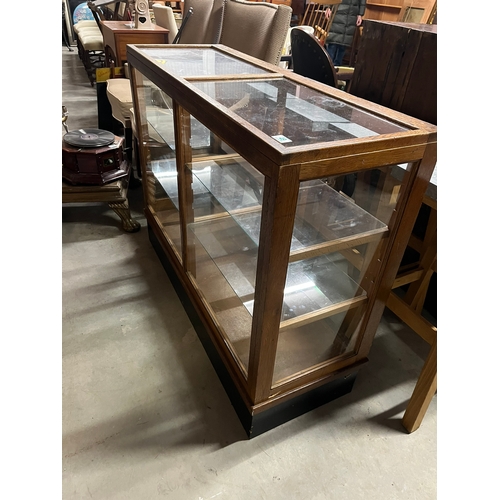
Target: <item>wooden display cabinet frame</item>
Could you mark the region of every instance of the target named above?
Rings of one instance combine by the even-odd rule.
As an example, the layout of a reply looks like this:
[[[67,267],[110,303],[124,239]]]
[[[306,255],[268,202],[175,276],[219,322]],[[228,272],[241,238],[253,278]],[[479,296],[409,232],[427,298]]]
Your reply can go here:
[[[249,437],[253,437],[351,390],[359,367],[367,361],[369,351],[421,203],[436,162],[437,130],[434,126],[284,70],[221,45],[159,46],[128,45],[126,58],[130,64],[136,126],[139,136],[143,183],[150,240],[172,281]],[[289,252],[294,227],[300,183],[357,172],[360,176],[373,170],[399,163],[410,164],[400,188],[397,205],[391,210],[389,228],[382,244],[372,250],[377,252],[360,284],[366,292],[364,299],[354,296],[351,305],[362,301],[363,307],[350,307],[335,342],[348,344],[355,337],[355,344],[352,350],[277,381],[273,380],[280,327],[285,326],[276,311],[281,311],[289,262],[300,256]],[[192,242],[188,226],[193,220],[190,133],[190,116],[194,117],[214,135],[229,146],[264,177],[260,229],[248,363],[246,369],[235,354],[209,303],[197,284],[191,250]],[[309,145],[286,147],[210,98],[194,86],[196,82],[284,80],[312,89],[372,115],[374,120],[384,119],[406,130],[369,137],[316,143]],[[151,193],[145,140],[141,135],[148,125],[143,122],[143,102],[137,83],[143,76],[172,98],[174,121],[181,250],[164,233],[163,224],[150,203]],[[146,55],[146,49],[183,50],[211,50],[265,70],[264,74],[246,74],[179,77]],[[347,253],[350,245],[338,241],[327,244]],[[387,198],[394,196],[390,182],[381,176],[381,185],[387,182]],[[363,264],[352,254],[350,260],[359,267]],[[370,238],[362,241],[369,246]]]

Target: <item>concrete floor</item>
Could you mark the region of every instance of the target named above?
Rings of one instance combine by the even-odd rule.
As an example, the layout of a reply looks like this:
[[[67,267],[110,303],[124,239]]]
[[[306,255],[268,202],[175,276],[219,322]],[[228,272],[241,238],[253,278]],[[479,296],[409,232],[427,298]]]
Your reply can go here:
[[[104,204],[62,206],[62,404],[62,490],[64,499],[123,499],[223,500],[286,499],[309,500],[406,499],[429,500],[437,497],[436,460],[437,395],[433,400],[419,430],[408,436],[400,421],[430,347],[389,312],[385,314],[377,333],[368,363],[362,368],[351,393],[249,441],[147,237],[141,188],[128,191],[132,214],[143,226],[139,233],[124,234],[117,215]],[[91,87],[77,54],[62,47],[62,102],[69,110],[68,128],[97,127],[96,91]]]

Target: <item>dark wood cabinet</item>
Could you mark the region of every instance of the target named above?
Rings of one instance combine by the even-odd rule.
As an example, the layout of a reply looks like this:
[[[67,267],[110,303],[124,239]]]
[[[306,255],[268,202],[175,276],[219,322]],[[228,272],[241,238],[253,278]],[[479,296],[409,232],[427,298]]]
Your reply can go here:
[[[437,25],[419,24],[366,20],[358,49],[356,64],[349,93],[402,112],[433,124],[437,124]]]

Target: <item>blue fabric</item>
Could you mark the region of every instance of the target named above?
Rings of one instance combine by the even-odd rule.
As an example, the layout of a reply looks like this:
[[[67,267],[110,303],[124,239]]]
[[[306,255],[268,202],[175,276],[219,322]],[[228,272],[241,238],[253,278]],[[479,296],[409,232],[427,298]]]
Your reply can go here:
[[[331,58],[334,66],[341,66],[345,52],[346,52],[347,46],[343,45],[333,44],[327,44],[326,47],[327,51]]]
[[[75,25],[78,21],[85,20],[95,20],[94,16],[93,16],[92,12],[86,3],[80,3],[75,9],[73,15],[73,22]]]

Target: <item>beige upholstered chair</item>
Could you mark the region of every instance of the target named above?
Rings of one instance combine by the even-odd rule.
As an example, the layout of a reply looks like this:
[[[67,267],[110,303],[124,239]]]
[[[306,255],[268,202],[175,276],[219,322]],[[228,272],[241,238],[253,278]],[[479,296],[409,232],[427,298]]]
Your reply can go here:
[[[193,8],[193,13],[184,27],[179,40],[179,44],[215,44],[219,43],[223,21],[225,0],[184,0],[184,14],[188,12],[191,7]]]
[[[219,43],[272,64],[279,65],[282,51],[290,24],[292,12],[291,8],[285,5],[279,5],[261,2],[255,2],[243,0],[226,0],[222,30]]]
[[[169,43],[172,43],[174,39],[177,34],[178,30],[173,11],[171,7],[160,4],[153,4],[152,9],[154,14],[155,22],[158,26],[165,28],[169,30],[168,39]]]

